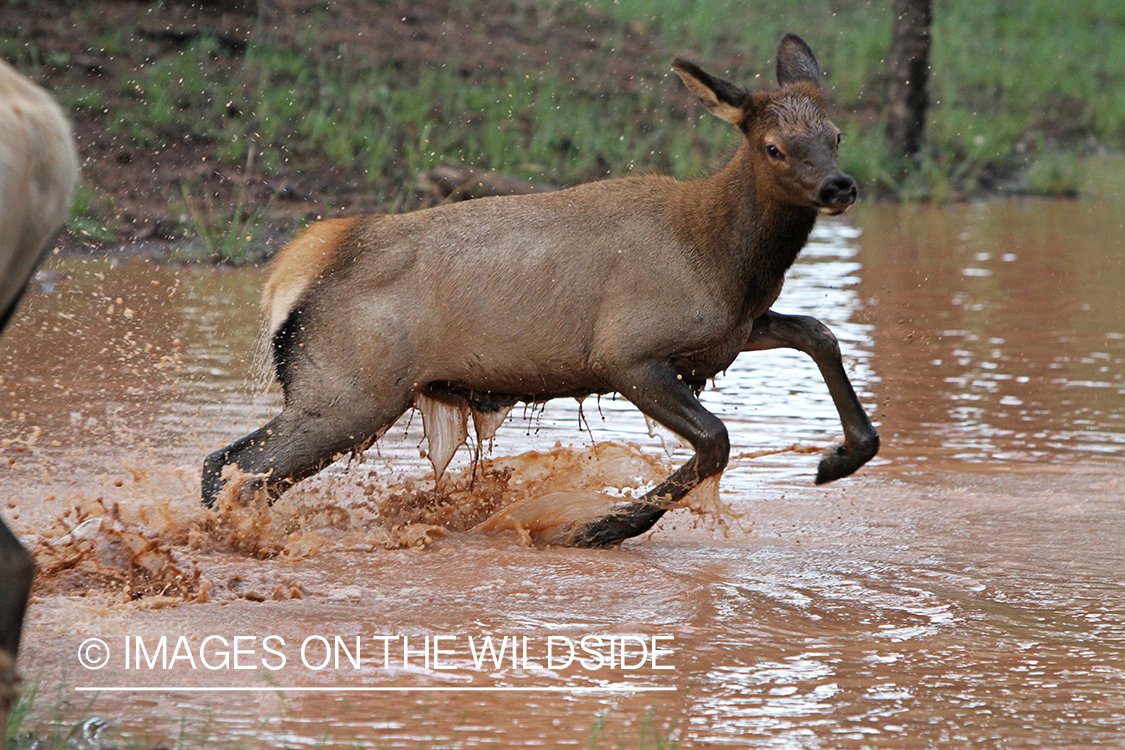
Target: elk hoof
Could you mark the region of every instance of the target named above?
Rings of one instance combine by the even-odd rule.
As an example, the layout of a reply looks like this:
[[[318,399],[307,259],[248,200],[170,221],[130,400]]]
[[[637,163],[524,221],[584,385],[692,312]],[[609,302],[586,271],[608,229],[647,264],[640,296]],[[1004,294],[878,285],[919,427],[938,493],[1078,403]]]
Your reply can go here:
[[[600,518],[569,528],[565,532],[544,540],[550,545],[584,548],[603,548],[617,545],[627,539],[638,536],[652,528],[669,508],[642,499],[615,507],[612,512]]]
[[[873,433],[868,437],[844,443],[830,450],[822,459],[819,464],[816,480],[817,485],[824,484],[852,474],[877,454],[879,447],[879,439],[877,434]]]

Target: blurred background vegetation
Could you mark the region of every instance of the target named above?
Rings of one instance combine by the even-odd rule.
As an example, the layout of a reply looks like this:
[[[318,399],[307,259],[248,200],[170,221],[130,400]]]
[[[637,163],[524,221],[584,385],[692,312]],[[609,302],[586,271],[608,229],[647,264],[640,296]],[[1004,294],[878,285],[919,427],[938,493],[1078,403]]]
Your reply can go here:
[[[833,117],[846,134],[840,165],[859,180],[866,196],[945,200],[992,193],[1073,195],[1081,189],[1088,158],[1125,150],[1125,4],[1118,0],[939,0],[934,7],[926,143],[914,170],[896,171],[884,143],[884,76],[893,19],[892,0],[587,0],[364,1],[270,0],[231,2],[9,0],[0,11],[0,55],[54,92],[74,119],[87,164],[72,231],[80,242],[196,238],[209,253],[236,260],[254,256],[262,240],[285,236],[299,223],[334,212],[413,209],[435,199],[418,188],[417,175],[440,165],[466,165],[562,186],[601,177],[658,171],[689,179],[714,169],[738,142],[728,125],[706,115],[667,67],[675,53],[695,59],[711,72],[750,87],[772,88],[775,45],[786,30],[803,35],[821,62]]]

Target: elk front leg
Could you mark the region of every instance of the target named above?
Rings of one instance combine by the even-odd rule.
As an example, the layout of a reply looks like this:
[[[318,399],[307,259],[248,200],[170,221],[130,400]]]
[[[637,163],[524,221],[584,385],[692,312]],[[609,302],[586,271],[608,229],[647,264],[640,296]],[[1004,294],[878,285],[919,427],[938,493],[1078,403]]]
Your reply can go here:
[[[706,479],[720,473],[729,460],[729,438],[724,424],[700,404],[691,389],[667,362],[635,370],[618,385],[619,391],[647,416],[689,441],[696,453],[680,468],[640,499],[619,504],[607,515],[569,534],[565,544],[580,547],[605,547],[646,532],[669,510],[675,507],[693,489]]]
[[[11,705],[15,701],[17,683],[16,662],[25,612],[34,576],[34,559],[0,519],[0,576],[4,582],[0,587],[0,747],[6,747],[6,729]]]
[[[845,436],[844,443],[829,451],[822,459],[818,468],[816,483],[821,484],[850,475],[877,454],[879,447],[879,437],[859,401],[843,367],[839,346],[835,335],[820,321],[808,316],[790,316],[768,311],[757,319],[743,351],[753,351],[777,348],[792,348],[808,354],[818,366],[839,415]]]

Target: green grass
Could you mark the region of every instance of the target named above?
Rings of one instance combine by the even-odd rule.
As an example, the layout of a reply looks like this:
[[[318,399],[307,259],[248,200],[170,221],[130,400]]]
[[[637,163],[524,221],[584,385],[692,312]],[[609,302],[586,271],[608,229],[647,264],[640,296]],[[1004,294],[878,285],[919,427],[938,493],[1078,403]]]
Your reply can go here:
[[[938,5],[935,16],[929,140],[925,160],[905,184],[898,182],[883,149],[879,107],[883,57],[890,43],[891,2],[848,3],[801,0],[783,4],[741,0],[595,0],[590,5],[610,16],[626,34],[641,30],[657,36],[653,49],[691,52],[710,65],[738,58],[743,66],[730,72],[733,79],[771,86],[776,41],[787,29],[801,33],[818,53],[841,126],[849,133],[841,158],[845,168],[874,190],[902,192],[912,197],[972,192],[1026,168],[1025,190],[1067,194],[1076,190],[1081,178],[1058,154],[1081,152],[1095,143],[1114,149],[1125,147],[1125,46],[1112,42],[1125,36],[1125,4],[1104,0],[1071,6],[1044,0],[1020,3],[963,1]],[[217,43],[204,39],[178,56],[149,65],[132,85],[141,95],[144,128],[128,124],[131,137],[158,140],[188,127],[201,138],[219,138],[225,161],[240,162],[251,144],[257,143],[264,168],[278,168],[292,151],[311,151],[342,166],[360,165],[370,184],[390,203],[402,204],[402,191],[418,171],[448,160],[567,183],[638,169],[689,177],[704,172],[734,140],[724,127],[668,117],[663,61],[644,61],[631,88],[611,91],[603,80],[562,80],[556,71],[512,70],[506,80],[469,81],[452,66],[420,69],[410,81],[380,65],[346,58],[333,62],[311,59],[296,51],[253,46],[230,83],[219,85],[203,76],[201,58],[217,58]],[[233,113],[228,102],[254,102],[246,111]],[[202,122],[178,113],[209,111]]]
[[[718,142],[733,143],[733,133],[697,131],[691,122],[666,122],[660,81],[642,81],[631,89],[612,93],[599,89],[575,90],[568,82],[536,72],[510,76],[507,80],[472,82],[451,68],[422,68],[410,82],[385,67],[353,67],[345,62],[331,64],[290,51],[253,46],[229,79],[202,73],[214,63],[214,45],[203,40],[175,55],[156,61],[122,83],[121,91],[132,111],[103,118],[107,127],[141,146],[151,147],[186,134],[219,142],[218,159],[227,164],[243,162],[253,148],[260,171],[280,170],[293,157],[325,159],[342,167],[362,170],[368,182],[387,203],[398,203],[418,172],[450,161],[556,182],[573,183],[601,176],[607,165],[615,172],[653,168],[683,176],[699,174],[713,158]],[[101,104],[87,107],[88,93],[68,104],[97,114]]]
[[[648,710],[640,720],[635,741],[616,738],[608,747],[621,749],[637,747],[641,750],[678,750],[680,743],[677,733],[679,722],[679,716],[663,727],[654,710]],[[607,747],[606,728],[608,713],[603,713],[591,729],[587,750],[596,750]]]
[[[72,201],[68,228],[74,234],[94,243],[104,243],[112,240],[112,234],[104,222],[104,217],[116,206],[113,196],[88,183],[80,183]]]
[[[423,68],[408,84],[390,85],[402,76],[380,67],[357,71],[316,61],[294,60],[286,53],[259,51],[246,61],[242,99],[258,103],[238,121],[227,118],[223,158],[239,159],[247,145],[247,131],[260,141],[262,154],[270,154],[275,164],[294,148],[314,149],[339,165],[360,165],[372,184],[407,181],[419,171],[450,161],[565,182],[587,180],[602,160],[621,168],[667,160],[668,132],[659,126],[662,90],[649,81],[609,98],[600,91],[575,91],[557,77],[528,73],[500,81],[473,82],[449,68]]]
[[[73,705],[68,706],[71,715],[69,719],[64,719],[64,706],[68,703],[64,695],[64,690],[60,685],[52,702],[51,719],[44,722],[33,720],[32,715],[36,706],[41,706],[49,700],[41,695],[39,685],[22,688],[18,698],[10,713],[7,728],[7,750],[68,750],[78,747],[91,747],[81,742],[83,724],[92,718],[93,700],[76,712]],[[128,745],[123,748],[135,748],[135,745]]]
[[[881,143],[883,124],[879,111],[883,58],[889,48],[892,2],[833,2],[802,0],[779,4],[756,0],[716,0],[688,2],[673,0],[595,0],[595,4],[623,23],[649,24],[669,40],[707,57],[739,52],[746,54],[743,76],[772,71],[773,43],[786,30],[801,34],[815,51],[827,75],[826,85],[837,107],[836,120],[849,134],[841,153],[842,165],[870,186],[915,197],[929,193],[938,197],[990,187],[1000,173],[1015,188],[1052,194],[1072,194],[1082,185],[1082,171],[1074,168],[1077,155],[1098,148],[1125,149],[1125,46],[1114,42],[1125,36],[1125,4],[1112,0],[1073,4],[1045,0],[1019,2],[958,0],[935,4],[928,141],[924,162],[903,184],[894,179]]]
[[[219,744],[205,735],[198,723],[201,718],[197,713],[186,713],[178,720],[179,730],[175,741],[156,744],[135,738],[125,739],[118,736],[113,717],[96,711],[97,694],[82,705],[75,705],[67,696],[65,687],[59,685],[53,697],[42,692],[39,686],[33,685],[22,690],[9,718],[7,747],[0,750],[94,750],[96,746],[121,750],[147,750],[156,747],[172,750],[199,750],[218,747],[228,750],[239,750],[247,745],[241,742],[225,741]],[[682,713],[674,710],[672,719],[662,720],[654,709],[648,709],[634,725],[626,720],[623,726],[608,727],[609,711],[604,711],[593,719],[585,747],[590,750],[676,750],[680,747],[679,730],[685,723]],[[458,741],[442,742],[431,737],[417,740],[418,750],[438,750],[462,746]],[[82,741],[83,729],[90,720],[102,725],[97,736],[100,745]],[[386,740],[363,741],[353,740],[353,746],[358,749],[397,746],[388,733]],[[327,727],[318,747],[326,746],[330,740],[339,745],[340,737],[332,738]],[[426,731],[428,708],[423,708],[418,730]],[[168,726],[170,721],[164,718],[153,726]],[[213,717],[205,723],[221,722]],[[389,728],[392,723],[388,720],[383,723]],[[291,746],[282,744],[283,749]]]
[[[199,259],[222,263],[242,264],[257,259],[263,252],[263,234],[266,230],[266,218],[274,196],[264,202],[256,202],[249,196],[245,180],[234,185],[230,200],[218,199],[197,181],[181,184],[182,203],[172,205],[188,217],[195,242],[179,254],[186,259]],[[254,152],[252,148],[247,155],[244,174],[248,179],[254,175]]]
[[[701,107],[687,108],[667,64],[674,54],[686,54],[720,75],[754,87],[772,87],[776,41],[784,31],[797,31],[809,42],[821,62],[834,118],[847,134],[839,158],[844,169],[858,178],[865,192],[940,199],[995,189],[1069,195],[1082,188],[1082,156],[1125,148],[1125,4],[1115,0],[1068,4],[1045,0],[950,0],[935,7],[930,108],[925,153],[914,171],[903,178],[884,151],[881,107],[883,60],[890,44],[891,0],[795,0],[782,4],[757,0],[592,0],[582,6],[543,0],[519,6],[523,35],[558,33],[553,22],[596,31],[596,45],[544,70],[532,63],[469,74],[455,52],[446,61],[391,63],[345,49],[327,56],[316,42],[325,10],[306,16],[290,42],[259,28],[244,54],[234,54],[207,35],[178,50],[140,51],[134,28],[101,31],[92,48],[115,63],[110,87],[93,87],[78,73],[57,78],[54,91],[73,115],[98,122],[123,146],[155,152],[179,138],[212,145],[219,169],[238,169],[253,151],[260,176],[276,182],[328,163],[365,191],[364,209],[412,209],[416,173],[442,163],[459,163],[564,185],[638,171],[690,178],[707,172],[732,151],[738,137],[727,125],[702,115]],[[229,246],[248,220],[271,222],[270,210],[252,212],[245,195],[222,194],[209,205],[205,186],[186,179],[187,188],[166,197],[213,252],[227,259],[245,256],[245,248]],[[26,69],[71,70],[67,52],[41,52],[33,41],[0,36],[0,53]],[[113,196],[80,192],[81,233],[105,236]],[[448,23],[482,32],[487,20],[453,4]],[[610,61],[622,65],[622,50],[631,50],[630,79],[606,73]],[[329,186],[317,200],[334,203]],[[215,228],[225,214],[231,226]]]

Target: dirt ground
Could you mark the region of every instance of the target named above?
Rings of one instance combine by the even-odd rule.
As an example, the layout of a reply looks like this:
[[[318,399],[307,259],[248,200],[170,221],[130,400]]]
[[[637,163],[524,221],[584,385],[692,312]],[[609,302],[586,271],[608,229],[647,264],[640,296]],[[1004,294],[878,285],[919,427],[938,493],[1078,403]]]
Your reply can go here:
[[[323,59],[339,58],[341,50],[409,73],[423,66],[440,66],[454,59],[466,78],[489,79],[510,68],[552,64],[566,70],[575,62],[600,70],[602,82],[629,82],[651,38],[643,27],[615,31],[612,55],[603,37],[613,28],[610,20],[579,9],[546,13],[537,4],[507,0],[485,0],[453,9],[440,0],[347,3],[318,0],[265,0],[237,3],[139,2],[128,0],[85,3],[56,1],[0,4],[0,37],[18,66],[50,90],[92,90],[110,111],[131,97],[122,83],[132,73],[205,35],[219,39],[219,50],[233,66],[252,42],[285,48],[314,43]],[[105,115],[77,109],[71,113],[83,161],[84,180],[99,194],[93,210],[113,236],[102,239],[105,244],[181,240],[186,230],[182,217],[171,215],[169,201],[186,181],[202,182],[219,201],[231,195],[237,185],[245,183],[250,200],[264,202],[272,195],[271,214],[292,223],[332,212],[338,214],[383,209],[360,168],[338,167],[318,153],[294,148],[284,168],[247,177],[241,165],[224,164],[217,156],[218,142],[189,134],[150,149],[105,126]],[[127,28],[130,40],[124,53],[107,53],[105,40]],[[63,247],[89,246],[89,237],[64,236]],[[314,18],[317,30],[311,38],[307,31]]]

